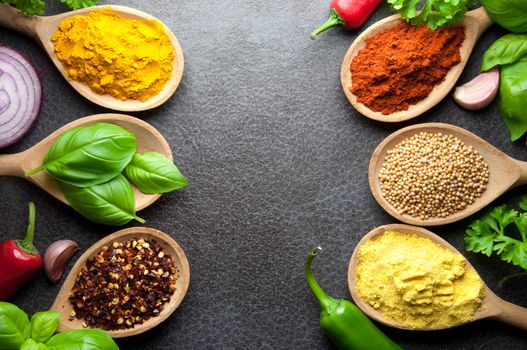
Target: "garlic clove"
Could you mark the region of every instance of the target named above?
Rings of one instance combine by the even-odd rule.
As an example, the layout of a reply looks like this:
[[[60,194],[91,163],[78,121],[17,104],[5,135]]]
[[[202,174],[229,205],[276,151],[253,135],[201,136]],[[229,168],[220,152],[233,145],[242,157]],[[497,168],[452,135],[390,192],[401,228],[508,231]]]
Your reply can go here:
[[[51,281],[55,283],[59,281],[64,271],[67,264],[78,249],[78,245],[74,241],[70,240],[60,240],[51,244],[47,249],[44,255],[43,259],[44,269],[47,276]]]
[[[499,68],[497,67],[480,74],[469,82],[456,88],[453,97],[454,99],[459,105],[468,110],[479,110],[489,105],[493,100],[498,92],[499,84]]]

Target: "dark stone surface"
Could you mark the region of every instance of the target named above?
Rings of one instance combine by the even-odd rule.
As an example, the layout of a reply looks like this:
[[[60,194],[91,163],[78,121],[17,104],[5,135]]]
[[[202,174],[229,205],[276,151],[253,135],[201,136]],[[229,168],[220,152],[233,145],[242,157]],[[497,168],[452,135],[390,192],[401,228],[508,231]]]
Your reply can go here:
[[[185,53],[184,79],[174,96],[160,108],[135,115],[157,127],[170,142],[176,163],[191,182],[187,189],[167,195],[141,213],[148,225],[166,232],[176,239],[188,255],[192,273],[189,291],[180,308],[163,324],[144,334],[117,342],[124,349],[332,349],[318,326],[319,309],[302,276],[305,255],[315,244],[324,247],[314,269],[323,287],[333,296],[350,298],[347,285],[347,263],[359,238],[374,227],[395,221],[374,202],[367,183],[367,165],[374,147],[389,133],[412,123],[443,122],[459,125],[481,136],[512,157],[525,160],[525,138],[512,144],[495,103],[481,112],[466,112],[448,98],[423,116],[406,123],[388,125],[365,119],[352,108],[342,92],[339,75],[342,57],[358,33],[347,33],[339,29],[329,30],[314,41],[308,39],[309,32],[324,21],[328,13],[326,1],[159,1],[115,1],[150,13],[165,22],[177,36]],[[26,229],[27,204],[31,199],[37,203],[37,246],[42,253],[53,240],[68,238],[78,241],[82,251],[115,228],[92,224],[24,179],[4,177],[0,178],[0,240],[21,237]],[[30,57],[41,76],[45,91],[41,114],[33,129],[19,143],[0,152],[11,153],[25,150],[62,125],[83,116],[107,111],[78,95],[59,74],[39,45],[23,35],[1,28],[0,43],[13,46]],[[525,332],[494,321],[484,321],[442,332],[410,332],[381,327],[389,336],[408,349],[527,349]],[[465,254],[491,288],[507,300],[527,307],[526,280],[518,280],[501,289],[496,284],[503,275],[519,270],[497,259],[469,253]],[[50,307],[59,289],[40,274],[11,300],[31,314]],[[484,50],[505,31],[494,25],[483,35],[460,81],[466,82],[477,73]],[[463,233],[470,220],[433,229],[459,249],[464,250]],[[496,203],[515,204],[526,191],[522,186],[497,199]],[[48,15],[65,11],[64,5],[48,0]],[[387,7],[382,7],[366,25],[390,14]]]

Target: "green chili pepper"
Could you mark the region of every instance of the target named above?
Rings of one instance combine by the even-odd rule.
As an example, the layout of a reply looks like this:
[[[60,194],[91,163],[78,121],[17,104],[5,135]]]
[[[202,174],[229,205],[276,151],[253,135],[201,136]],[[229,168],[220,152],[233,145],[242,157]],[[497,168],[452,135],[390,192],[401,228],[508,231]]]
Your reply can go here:
[[[396,344],[392,341],[375,326],[371,320],[361,312],[359,308],[349,301],[342,299],[336,299],[328,296],[320,286],[315,278],[311,268],[312,261],[317,254],[322,248],[317,247],[307,255],[305,266],[305,271],[307,283],[320,304],[321,308],[320,325],[324,332],[339,350],[403,350],[400,346]]]

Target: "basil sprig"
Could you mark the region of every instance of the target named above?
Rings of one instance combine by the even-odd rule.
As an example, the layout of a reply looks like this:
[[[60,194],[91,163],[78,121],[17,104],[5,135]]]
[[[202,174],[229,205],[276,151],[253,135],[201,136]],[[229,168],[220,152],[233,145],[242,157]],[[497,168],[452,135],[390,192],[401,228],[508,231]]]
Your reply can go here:
[[[483,58],[481,68],[482,72],[489,70],[496,66],[510,64],[514,63],[527,54],[527,34],[506,34],[495,41],[486,51]]]
[[[119,350],[118,346],[106,332],[98,329],[84,329],[76,330],[55,334],[59,321],[59,314],[55,312],[47,311],[35,313],[30,322],[26,313],[15,305],[7,302],[0,302],[0,350],[69,350],[73,349],[92,350]]]
[[[501,26],[515,33],[523,33],[527,32],[527,3],[523,0],[481,0],[481,3],[492,20]]]
[[[148,194],[166,193],[187,186],[187,180],[173,163],[162,154],[155,152],[146,152],[143,154],[135,154],[130,162],[125,169],[126,177],[142,192]]]
[[[135,215],[135,198],[131,186],[124,176],[119,175],[111,180],[102,184],[86,188],[82,188],[63,183],[59,183],[61,189],[72,208],[88,219],[94,222],[115,226],[123,225],[134,219],[142,223],[146,222]]]
[[[0,350],[18,350],[29,336],[31,329],[31,325],[27,315],[15,305],[5,302],[0,302]]]
[[[142,223],[146,222],[135,214],[135,198],[129,182],[121,173],[126,170],[127,176],[141,192],[148,194],[166,193],[186,186],[187,181],[172,162],[163,155],[156,152],[136,153],[136,139],[133,134],[119,126],[107,123],[97,123],[92,125],[70,129],[59,137],[46,154],[42,165],[28,172],[25,176],[30,176],[44,169],[51,176],[56,179],[66,199],[72,208],[88,219],[97,223],[115,226],[123,225],[134,219]]]
[[[498,108],[509,131],[512,141],[518,140],[527,130],[527,116],[525,112],[527,109],[527,56],[524,56],[512,64],[502,66],[500,71],[501,75],[500,80],[500,87],[498,101]]]
[[[136,139],[133,134],[119,126],[107,123],[97,123],[92,125],[70,129],[60,136],[46,154],[42,165],[26,173],[26,176],[30,176],[44,169],[53,177],[59,181],[79,187],[87,187],[97,185],[110,180],[122,172],[136,151]]]
[[[500,84],[498,100],[498,108],[509,131],[512,141],[516,141],[527,132],[527,115],[525,112],[527,108],[527,34],[516,34],[512,33],[503,36],[495,41],[487,50],[484,55],[482,63],[481,70],[485,71],[496,66],[500,66]]]
[[[69,350],[73,349],[92,350],[111,350],[118,349],[118,347],[110,336],[104,331],[97,329],[81,329],[77,330],[74,330],[57,334],[46,343],[47,348],[53,350]]]
[[[44,343],[50,339],[53,335],[60,321],[59,313],[46,311],[47,312],[38,312],[32,316],[31,321],[31,332],[30,337],[37,343]]]

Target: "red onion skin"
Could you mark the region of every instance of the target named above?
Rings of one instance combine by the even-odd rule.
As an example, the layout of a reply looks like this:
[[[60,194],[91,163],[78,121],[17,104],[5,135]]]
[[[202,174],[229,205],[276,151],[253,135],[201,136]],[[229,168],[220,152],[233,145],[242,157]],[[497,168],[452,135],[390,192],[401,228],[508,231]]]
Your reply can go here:
[[[16,63],[18,69],[26,71],[24,73],[18,72],[24,78],[19,83],[18,87],[25,82],[29,81],[30,82],[27,86],[29,95],[20,102],[22,103],[27,103],[27,98],[32,97],[34,98],[34,103],[31,109],[25,112],[30,114],[26,123],[18,130],[14,133],[6,136],[0,132],[0,149],[12,145],[18,141],[29,131],[36,120],[41,110],[42,94],[42,85],[38,75],[31,62],[25,55],[9,47],[0,44],[0,56],[3,56],[7,58],[4,62],[0,61],[0,75],[8,73],[4,72],[9,68],[8,64],[15,66]],[[11,120],[8,120],[0,125],[0,130],[7,125]],[[0,94],[4,91],[4,96],[9,94],[5,91],[0,89]],[[15,128],[19,126],[19,124],[15,124]],[[10,132],[12,129],[6,131]],[[21,120],[25,121],[26,119]]]

